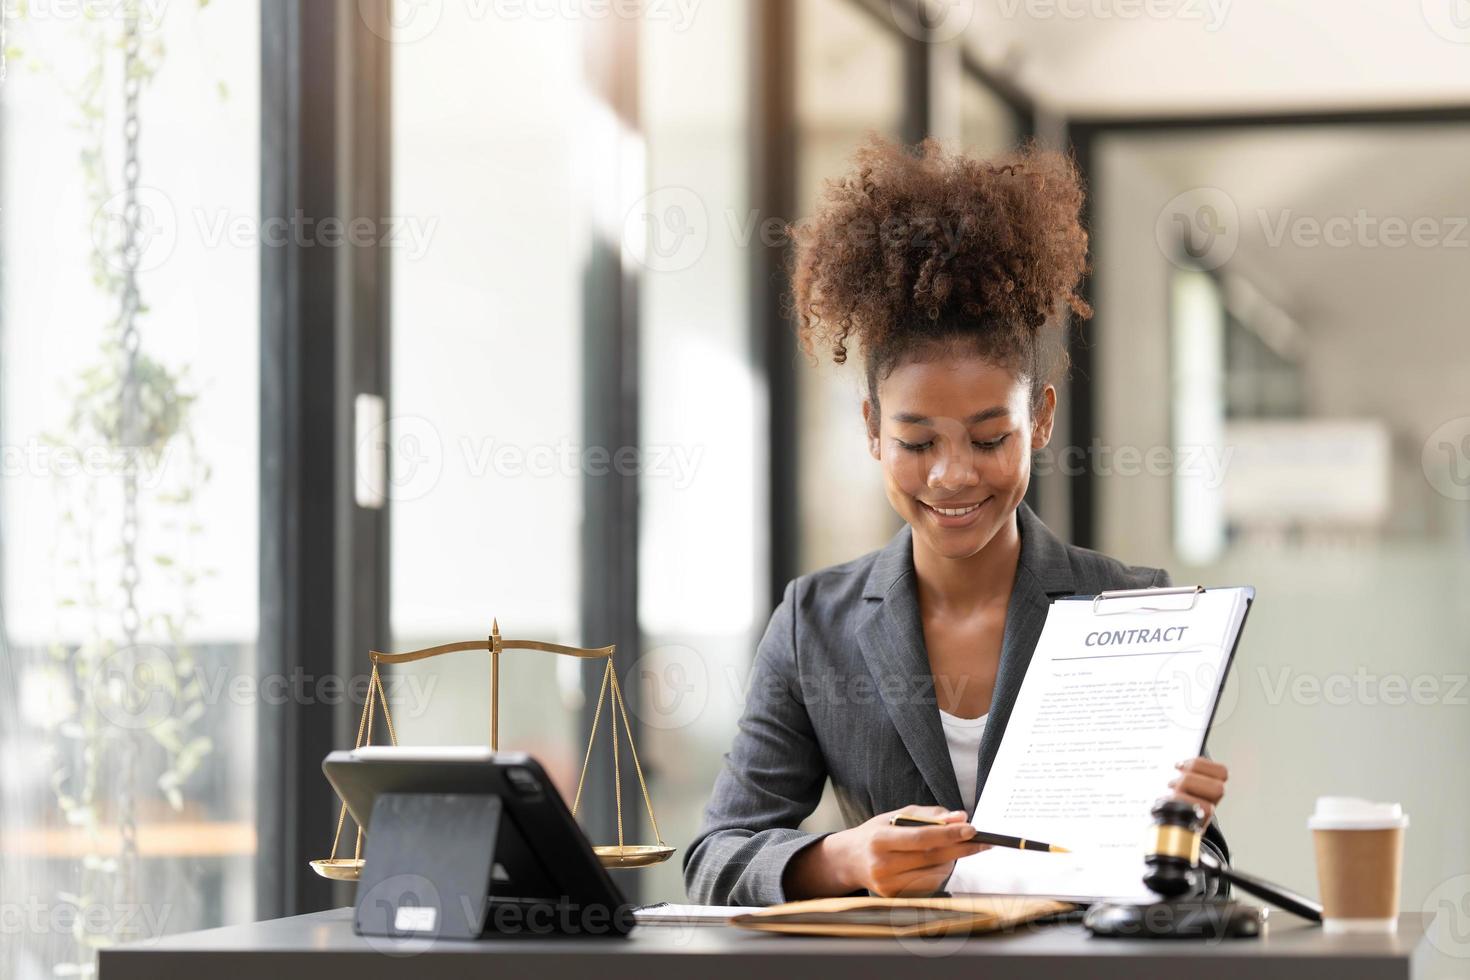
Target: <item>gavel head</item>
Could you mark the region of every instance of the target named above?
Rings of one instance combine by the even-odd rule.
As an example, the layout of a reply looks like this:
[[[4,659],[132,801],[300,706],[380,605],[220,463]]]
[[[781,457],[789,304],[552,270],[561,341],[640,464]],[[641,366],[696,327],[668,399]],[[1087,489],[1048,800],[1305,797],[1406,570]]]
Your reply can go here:
[[[1145,860],[1148,869],[1142,881],[1152,892],[1167,898],[1189,893],[1195,886],[1201,839],[1205,823],[1205,814],[1198,805],[1178,800],[1159,800],[1151,810],[1155,828],[1155,839],[1151,850]]]

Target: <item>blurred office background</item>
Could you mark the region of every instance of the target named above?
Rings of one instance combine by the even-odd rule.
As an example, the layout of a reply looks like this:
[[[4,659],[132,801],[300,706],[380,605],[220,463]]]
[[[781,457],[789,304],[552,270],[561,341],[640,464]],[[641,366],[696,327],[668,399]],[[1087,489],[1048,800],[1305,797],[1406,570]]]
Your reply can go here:
[[[23,923],[0,950],[0,974],[25,978],[88,970],[98,943],[310,910],[352,898],[306,868],[330,849],[337,812],[318,760],[356,736],[372,649],[403,650],[489,633],[591,646],[613,643],[663,839],[686,847],[738,719],[755,644],[788,579],[881,546],[898,527],[862,441],[855,370],[805,364],[785,313],[785,232],[870,132],[996,153],[1027,137],[1074,151],[1090,185],[1095,320],[1074,328],[1057,441],[1037,462],[1034,504],[1063,538],[1203,584],[1253,583],[1260,594],[1209,749],[1233,771],[1221,817],[1242,867],[1315,891],[1306,816],[1318,793],[1400,800],[1411,815],[1403,905],[1470,915],[1470,775],[1459,756],[1470,743],[1470,185],[1470,23],[1445,2],[1108,3],[868,0],[643,0],[639,3],[286,0],[103,4],[88,14],[36,1],[5,5],[5,74],[0,86],[0,577],[0,896]],[[502,661],[500,746],[535,752],[570,800],[580,773],[602,674],[573,660],[516,651]],[[489,722],[489,658],[467,652],[390,672],[385,686],[402,743],[485,743]],[[617,833],[605,713],[580,815],[597,842]],[[679,856],[619,880],[642,901],[682,899]],[[622,797],[629,841],[653,837],[626,764]],[[809,825],[838,826],[825,804]]]

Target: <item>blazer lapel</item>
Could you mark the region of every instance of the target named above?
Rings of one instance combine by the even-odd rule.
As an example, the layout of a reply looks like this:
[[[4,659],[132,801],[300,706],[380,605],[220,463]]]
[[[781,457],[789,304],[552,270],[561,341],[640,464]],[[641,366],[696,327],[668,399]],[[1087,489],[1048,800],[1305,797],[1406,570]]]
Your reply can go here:
[[[934,696],[933,678],[925,646],[913,572],[910,529],[906,525],[879,554],[865,584],[864,596],[874,608],[857,629],[857,642],[880,692],[887,713],[930,791],[941,806],[959,811],[963,806]],[[901,685],[889,679],[902,678]]]
[[[865,583],[864,596],[873,607],[871,614],[857,626],[857,641],[892,723],[938,804],[956,810],[964,808],[940,720],[924,638],[913,569],[911,529],[905,525],[879,554]],[[1008,605],[995,688],[979,752],[977,776],[977,800],[984,786],[1053,598],[1074,592],[1074,580],[1067,548],[1024,503],[1017,510],[1021,547],[1016,579]],[[902,685],[883,682],[892,676],[904,679]]]
[[[1000,659],[992,700],[979,751],[976,798],[980,798],[1053,598],[1073,594],[1075,584],[1066,547],[1024,503],[1017,510],[1021,547],[1016,578],[1008,605]]]

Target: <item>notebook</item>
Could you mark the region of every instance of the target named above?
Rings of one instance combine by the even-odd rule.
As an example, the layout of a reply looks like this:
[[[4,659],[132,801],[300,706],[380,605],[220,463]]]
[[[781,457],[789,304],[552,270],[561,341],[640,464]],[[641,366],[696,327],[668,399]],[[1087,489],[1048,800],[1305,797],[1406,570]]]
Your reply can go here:
[[[1069,903],[1038,898],[961,896],[911,899],[850,896],[790,902],[737,916],[729,921],[738,927],[767,932],[802,935],[860,937],[907,937],[989,933],[1072,911],[1076,907]]]

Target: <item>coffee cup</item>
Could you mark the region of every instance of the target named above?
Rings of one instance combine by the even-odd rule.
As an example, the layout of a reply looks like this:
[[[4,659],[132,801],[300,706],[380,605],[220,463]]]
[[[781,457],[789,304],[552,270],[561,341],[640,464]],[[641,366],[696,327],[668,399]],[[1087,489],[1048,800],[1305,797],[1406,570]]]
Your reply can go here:
[[[1409,820],[1398,803],[1377,803],[1351,797],[1320,797],[1308,822],[1314,840],[1317,872],[1323,910],[1324,931],[1329,933],[1392,932],[1397,928],[1404,830]]]

